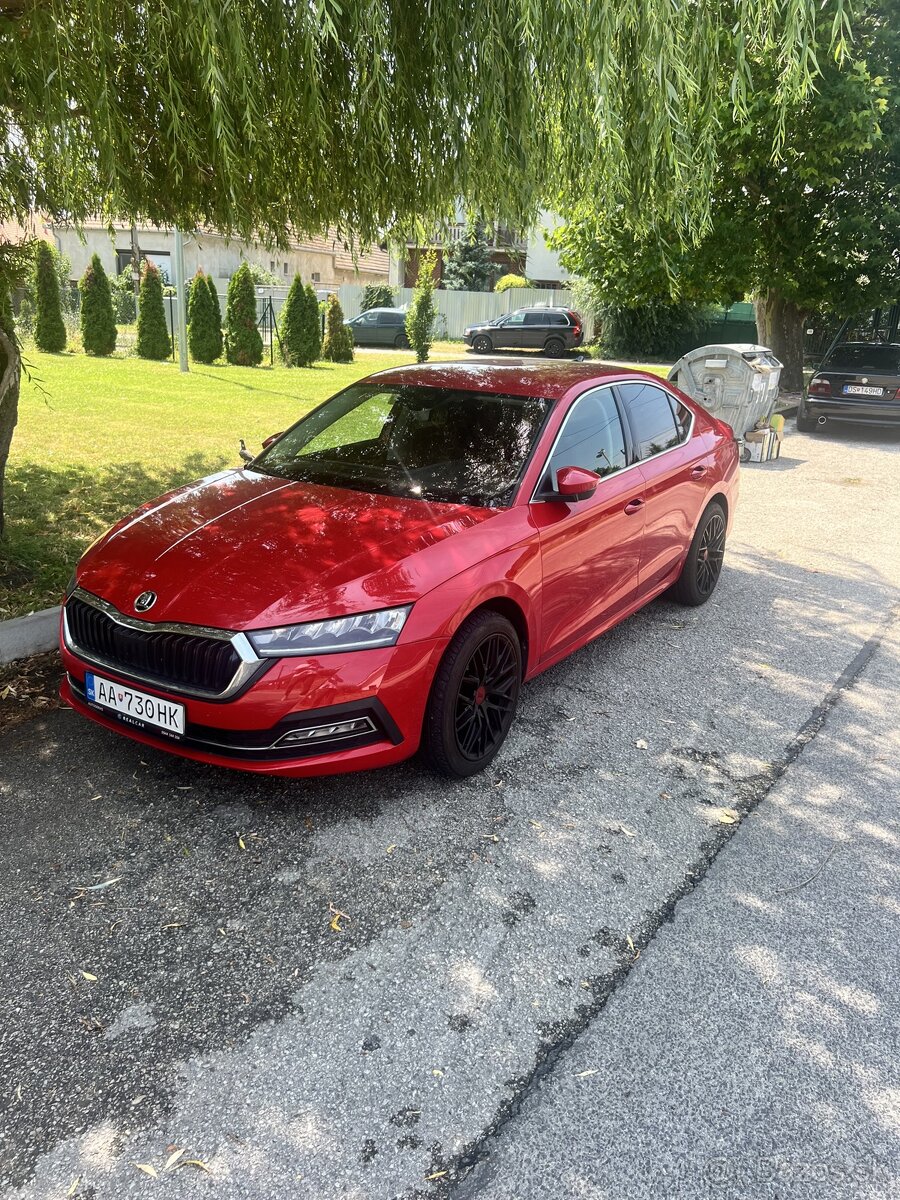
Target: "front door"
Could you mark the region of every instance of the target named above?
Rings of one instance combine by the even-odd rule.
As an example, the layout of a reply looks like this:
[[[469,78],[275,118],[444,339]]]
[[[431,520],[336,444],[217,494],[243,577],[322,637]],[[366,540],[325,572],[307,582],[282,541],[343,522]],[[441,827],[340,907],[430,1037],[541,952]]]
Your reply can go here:
[[[633,603],[637,590],[644,518],[642,477],[638,468],[629,468],[628,450],[619,411],[611,387],[596,388],[576,399],[563,424],[530,508],[540,534],[542,565],[542,659],[554,658],[600,631]],[[559,469],[566,466],[585,467],[603,477],[593,497],[578,502],[555,501],[550,495]]]
[[[525,311],[523,310],[514,312],[508,315],[497,329],[497,336],[492,339],[495,347],[505,349],[518,349],[523,347],[523,340]]]

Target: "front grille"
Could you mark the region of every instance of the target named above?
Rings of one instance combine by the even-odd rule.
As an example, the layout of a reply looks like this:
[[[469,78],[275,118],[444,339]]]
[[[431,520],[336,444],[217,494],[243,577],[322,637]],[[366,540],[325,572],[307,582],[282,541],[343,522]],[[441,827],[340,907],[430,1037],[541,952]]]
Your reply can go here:
[[[225,692],[242,662],[231,641],[179,632],[153,631],[151,623],[141,630],[117,623],[110,615],[73,595],[66,604],[66,618],[70,634],[75,646],[87,655],[112,668],[147,681],[214,695]]]

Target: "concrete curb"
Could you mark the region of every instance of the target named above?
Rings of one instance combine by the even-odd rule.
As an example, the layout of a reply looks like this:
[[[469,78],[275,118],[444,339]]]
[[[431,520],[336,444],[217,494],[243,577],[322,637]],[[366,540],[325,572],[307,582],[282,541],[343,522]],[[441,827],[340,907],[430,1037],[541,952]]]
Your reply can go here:
[[[60,607],[55,606],[25,616],[0,622],[0,665],[55,649],[58,643],[58,634]]]

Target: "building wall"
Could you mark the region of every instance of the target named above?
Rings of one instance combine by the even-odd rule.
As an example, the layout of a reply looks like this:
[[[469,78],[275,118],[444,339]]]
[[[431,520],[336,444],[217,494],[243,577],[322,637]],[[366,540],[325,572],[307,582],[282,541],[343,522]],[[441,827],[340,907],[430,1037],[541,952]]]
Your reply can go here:
[[[384,282],[387,278],[386,257],[384,271],[355,270],[335,260],[338,256],[327,248],[296,246],[286,249],[268,249],[263,244],[229,241],[215,233],[185,234],[184,245],[185,271],[188,280],[200,269],[214,278],[222,291],[243,260],[257,264],[274,274],[279,282],[289,286],[296,272],[317,288],[336,288],[346,283]],[[73,228],[54,226],[52,232],[59,250],[71,259],[71,279],[76,280],[82,276],[94,253],[98,254],[107,273],[117,273],[117,251],[130,255],[131,247],[130,227],[117,227],[111,239],[106,226],[85,226],[80,234]],[[140,252],[165,270],[167,266],[170,282],[174,282],[174,232],[149,227],[138,231]]]
[[[538,226],[529,237],[526,258],[525,271],[527,278],[540,287],[564,286],[571,278],[570,274],[561,263],[558,254],[547,247],[546,237],[563,222],[554,214],[546,211],[541,213]]]

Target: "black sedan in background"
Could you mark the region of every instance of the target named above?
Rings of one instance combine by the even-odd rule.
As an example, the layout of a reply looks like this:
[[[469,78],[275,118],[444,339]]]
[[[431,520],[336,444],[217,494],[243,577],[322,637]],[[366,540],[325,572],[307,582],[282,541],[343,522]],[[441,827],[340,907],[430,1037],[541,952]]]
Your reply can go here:
[[[900,427],[900,343],[845,342],[834,347],[813,375],[798,410],[797,427],[799,431],[810,432],[817,427],[835,422]]]
[[[409,348],[409,342],[405,331],[406,310],[392,308],[374,308],[344,322],[352,334],[355,345],[390,346],[399,349]]]

